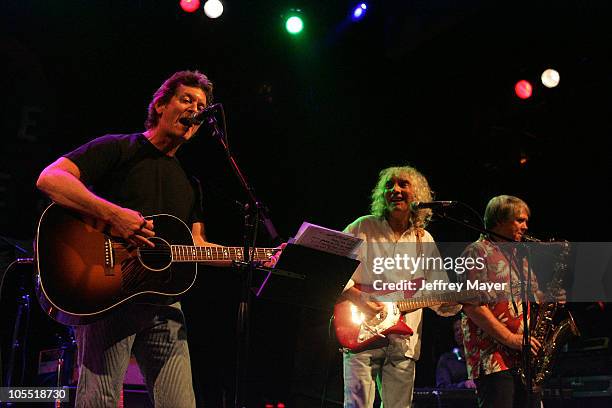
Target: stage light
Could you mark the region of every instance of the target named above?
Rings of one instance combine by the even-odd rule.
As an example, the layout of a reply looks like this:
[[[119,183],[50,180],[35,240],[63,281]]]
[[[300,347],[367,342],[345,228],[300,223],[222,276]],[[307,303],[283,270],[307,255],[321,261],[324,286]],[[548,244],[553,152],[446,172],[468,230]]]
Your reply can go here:
[[[207,0],[204,5],[204,13],[210,18],[215,19],[219,17],[223,12],[223,6],[220,0]]]
[[[352,18],[354,21],[359,20],[364,16],[367,9],[367,5],[365,3],[361,3],[355,7],[352,13]]]
[[[518,97],[522,99],[528,99],[532,94],[532,85],[526,80],[519,80],[515,85],[515,92]]]
[[[180,7],[186,12],[187,12],[191,13],[196,11],[200,6],[200,0],[181,0],[180,3]]]
[[[293,14],[287,18],[285,25],[287,32],[293,35],[296,35],[302,32],[304,25],[302,18],[300,16]]]
[[[544,86],[548,87],[546,88],[551,88],[555,87],[559,84],[560,80],[560,77],[559,72],[553,69],[548,69],[543,72],[541,76],[541,80]]]

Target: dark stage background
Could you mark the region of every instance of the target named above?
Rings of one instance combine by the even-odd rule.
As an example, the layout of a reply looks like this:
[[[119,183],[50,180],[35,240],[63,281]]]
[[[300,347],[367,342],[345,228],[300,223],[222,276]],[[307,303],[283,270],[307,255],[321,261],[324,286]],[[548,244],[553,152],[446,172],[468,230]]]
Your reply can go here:
[[[230,145],[258,196],[267,204],[276,227],[285,239],[293,234],[304,220],[339,230],[368,211],[369,195],[380,169],[392,165],[413,164],[427,176],[438,200],[461,200],[482,212],[490,196],[507,193],[524,198],[532,208],[531,232],[536,236],[581,241],[607,241],[609,227],[611,71],[609,8],[606,2],[576,1],[511,2],[504,5],[485,1],[371,1],[365,20],[353,24],[346,20],[352,1],[225,1],[225,12],[219,20],[182,12],[177,1],[3,1],[1,5],[0,58],[0,235],[30,247],[38,217],[47,202],[35,189],[36,175],[56,157],[99,135],[142,130],[149,98],[165,78],[179,69],[200,69],[215,82],[215,99],[225,105]],[[258,300],[253,307],[251,391],[254,401],[308,399],[320,398],[325,375],[327,314]],[[233,271],[213,268],[204,271],[183,304],[188,319],[196,388],[210,406],[220,406],[224,394],[231,396],[235,345],[233,333],[239,280]],[[203,182],[208,239],[226,245],[240,245],[242,216],[236,203],[245,199],[219,145],[202,129],[196,139],[178,152],[186,168]],[[452,345],[451,322],[426,313],[422,356],[417,373],[417,385],[432,386],[436,357]],[[281,16],[289,7],[299,7],[307,14],[305,33],[293,39],[283,31]],[[473,241],[475,234],[438,220],[429,227],[437,240]],[[332,345],[328,398],[340,401],[340,357]],[[561,73],[560,87],[546,90],[539,81],[540,72],[551,66]],[[514,82],[526,78],[534,84],[534,97],[523,102],[513,94]],[[2,308],[7,336],[15,305]],[[15,256],[9,245],[1,241],[4,265]],[[8,283],[3,297],[7,303],[15,291]],[[262,232],[260,245],[270,244]]]

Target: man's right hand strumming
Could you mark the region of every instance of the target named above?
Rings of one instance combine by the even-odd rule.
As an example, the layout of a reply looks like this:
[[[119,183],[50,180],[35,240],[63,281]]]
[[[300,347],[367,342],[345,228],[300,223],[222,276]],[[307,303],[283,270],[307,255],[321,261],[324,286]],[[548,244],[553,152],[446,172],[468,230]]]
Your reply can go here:
[[[358,289],[353,286],[345,291],[342,296],[347,299],[353,303],[363,313],[364,313],[367,319],[370,319],[380,312],[385,308],[384,303],[376,301],[370,299],[370,295],[367,293]]]
[[[360,310],[364,313],[367,319],[371,319],[384,309],[385,307],[383,303],[375,301],[366,301],[361,304],[357,305]]]
[[[155,236],[155,232],[153,231],[154,225],[152,220],[147,220],[138,212],[127,208],[119,207],[113,213],[113,217],[109,220],[110,234],[122,238],[132,245],[137,246],[146,245],[150,247],[156,246],[147,238]]]

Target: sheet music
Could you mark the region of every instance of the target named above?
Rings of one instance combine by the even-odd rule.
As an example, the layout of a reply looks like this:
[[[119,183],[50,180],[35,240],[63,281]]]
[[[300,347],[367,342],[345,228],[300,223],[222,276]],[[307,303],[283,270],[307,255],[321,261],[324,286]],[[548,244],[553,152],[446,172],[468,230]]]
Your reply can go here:
[[[295,244],[330,253],[342,256],[356,258],[358,248],[362,244],[363,240],[348,234],[306,222],[303,222],[296,235],[295,240]]]

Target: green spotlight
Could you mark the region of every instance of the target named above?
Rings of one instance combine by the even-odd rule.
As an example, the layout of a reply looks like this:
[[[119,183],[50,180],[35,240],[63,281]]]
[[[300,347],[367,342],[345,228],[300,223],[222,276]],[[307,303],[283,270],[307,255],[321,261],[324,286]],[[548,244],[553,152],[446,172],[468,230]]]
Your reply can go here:
[[[295,15],[290,15],[286,20],[285,27],[288,33],[294,35],[301,33],[304,27],[304,25],[303,21],[299,16]]]

